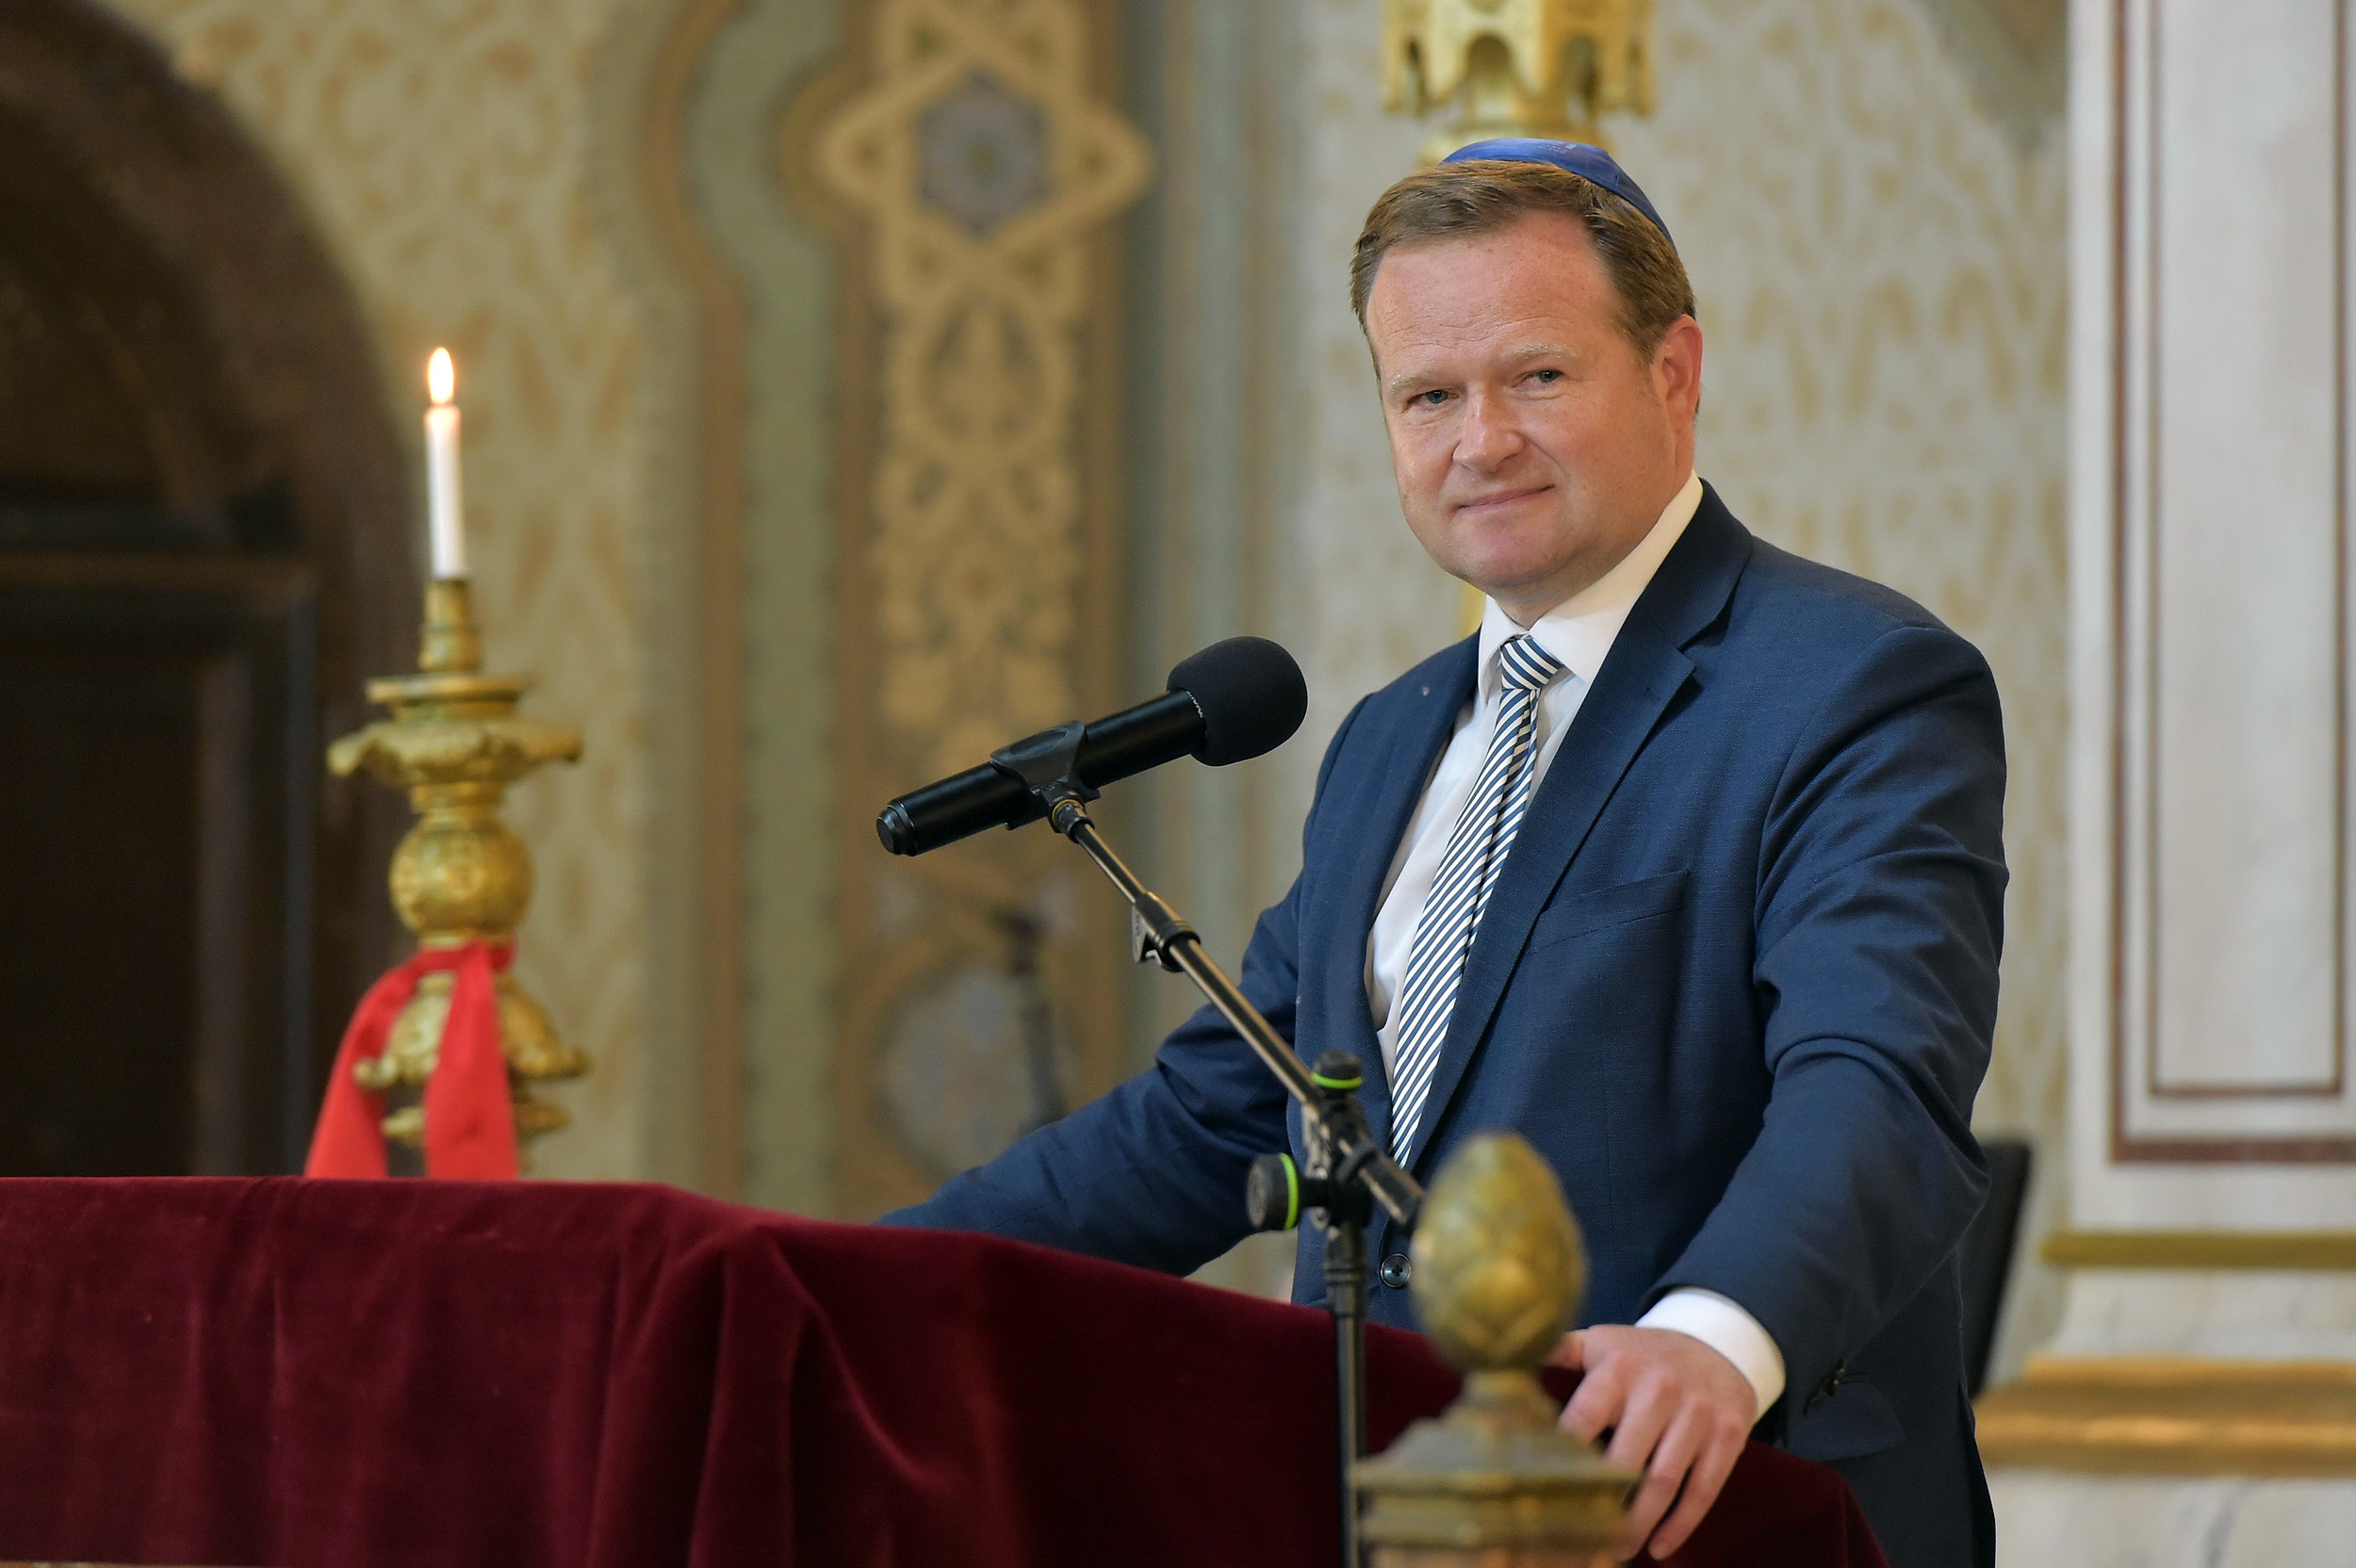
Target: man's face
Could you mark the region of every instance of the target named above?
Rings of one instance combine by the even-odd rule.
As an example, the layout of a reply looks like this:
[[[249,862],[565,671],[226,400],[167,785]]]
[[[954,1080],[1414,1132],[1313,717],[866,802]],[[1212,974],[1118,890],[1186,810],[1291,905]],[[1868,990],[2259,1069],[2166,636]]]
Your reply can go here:
[[[1399,247],[1383,256],[1366,315],[1403,512],[1417,539],[1443,568],[1487,593],[1525,626],[1608,572],[1645,535],[1693,467],[1692,422],[1699,393],[1702,344],[1698,325],[1682,317],[1647,358],[1619,330],[1617,292],[1581,225],[1568,216],[1536,212],[1496,233]]]

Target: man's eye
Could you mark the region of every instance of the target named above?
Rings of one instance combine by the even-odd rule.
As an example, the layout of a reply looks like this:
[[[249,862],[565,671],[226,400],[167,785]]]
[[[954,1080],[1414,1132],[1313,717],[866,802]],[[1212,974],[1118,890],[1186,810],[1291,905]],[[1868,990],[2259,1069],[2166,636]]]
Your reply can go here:
[[[1443,389],[1433,389],[1416,394],[1411,400],[1411,404],[1430,408],[1439,406],[1447,400],[1448,393]]]
[[[1531,379],[1542,384],[1551,384],[1562,379],[1562,372],[1555,368],[1544,368],[1531,372]]]

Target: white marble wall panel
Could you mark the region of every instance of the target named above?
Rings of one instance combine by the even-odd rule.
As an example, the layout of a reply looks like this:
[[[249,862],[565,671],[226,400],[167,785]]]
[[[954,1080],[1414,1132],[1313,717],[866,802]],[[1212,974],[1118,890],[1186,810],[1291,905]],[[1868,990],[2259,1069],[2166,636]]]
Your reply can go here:
[[[2010,1472],[1993,1478],[2001,1568],[2337,1568],[2356,1558],[2356,1490],[2330,1481],[2105,1478],[2036,1472]]]
[[[2160,1355],[2226,1359],[2356,1361],[2356,1290],[2344,1276],[2283,1271],[2224,1272],[2100,1270],[2073,1276],[2063,1328],[2046,1349],[2059,1356]]]
[[[2119,178],[2114,208],[2119,393],[2107,451],[2117,467],[2112,554],[2119,707],[2110,740],[2119,771],[2116,914],[2119,1135],[2124,1141],[2326,1137],[2356,1131],[2356,1090],[2346,1074],[2347,945],[2343,397],[2344,57],[2337,8],[2288,1],[2222,6],[2212,0],[2132,0],[2120,7]]]
[[[2074,19],[2072,318],[2071,622],[2073,630],[2072,1078],[2074,1220],[2092,1228],[2343,1228],[2356,1206],[2356,1088],[2346,1070],[2348,980],[2345,342],[2347,44],[2341,8],[2296,0],[2080,0]]]
[[[2078,0],[2073,14],[2071,619],[2072,641],[2071,1021],[2072,1220],[2081,1227],[2126,1230],[2342,1230],[2356,1208],[2356,1118],[2345,1091],[2347,629],[2344,526],[2345,48],[2343,8],[2313,0]],[[2014,1471],[1994,1478],[2003,1563],[2117,1565],[2338,1564],[2356,1557],[2356,1485],[2341,1481],[2130,1479]],[[2083,1270],[2070,1279],[2058,1352],[2260,1359],[2356,1357],[2356,1278],[2335,1273]]]

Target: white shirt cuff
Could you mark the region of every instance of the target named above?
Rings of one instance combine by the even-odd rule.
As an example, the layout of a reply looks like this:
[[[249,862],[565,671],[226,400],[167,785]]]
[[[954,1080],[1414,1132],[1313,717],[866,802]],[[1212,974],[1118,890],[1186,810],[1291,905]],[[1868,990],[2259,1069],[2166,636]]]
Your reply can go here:
[[[1785,1388],[1786,1371],[1782,1355],[1774,1339],[1745,1309],[1721,1294],[1694,1287],[1682,1287],[1670,1291],[1639,1319],[1636,1327],[1669,1330],[1693,1337],[1726,1357],[1750,1382],[1756,1396],[1755,1419],[1764,1414]]]

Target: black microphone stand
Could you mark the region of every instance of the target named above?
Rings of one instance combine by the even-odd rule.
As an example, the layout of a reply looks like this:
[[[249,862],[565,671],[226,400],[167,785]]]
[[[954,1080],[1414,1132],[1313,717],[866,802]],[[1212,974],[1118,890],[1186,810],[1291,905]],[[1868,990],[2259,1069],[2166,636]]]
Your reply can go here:
[[[1358,1059],[1349,1052],[1326,1051],[1309,1067],[1203,950],[1197,931],[1140,881],[1104,841],[1084,807],[1099,793],[1075,776],[1076,753],[1085,726],[1073,723],[993,753],[992,761],[1022,779],[1045,807],[1050,826],[1084,850],[1131,906],[1137,958],[1188,976],[1301,1106],[1309,1157],[1305,1172],[1284,1152],[1254,1160],[1246,1194],[1248,1211],[1257,1230],[1291,1230],[1305,1212],[1317,1215],[1325,1235],[1325,1274],[1335,1333],[1339,1500],[1343,1568],[1360,1568],[1359,1519],[1353,1486],[1353,1465],[1366,1455],[1365,1328],[1368,1286],[1366,1226],[1378,1203],[1404,1234],[1415,1224],[1423,1194],[1420,1184],[1395,1162],[1372,1133],[1355,1098],[1362,1078]]]

